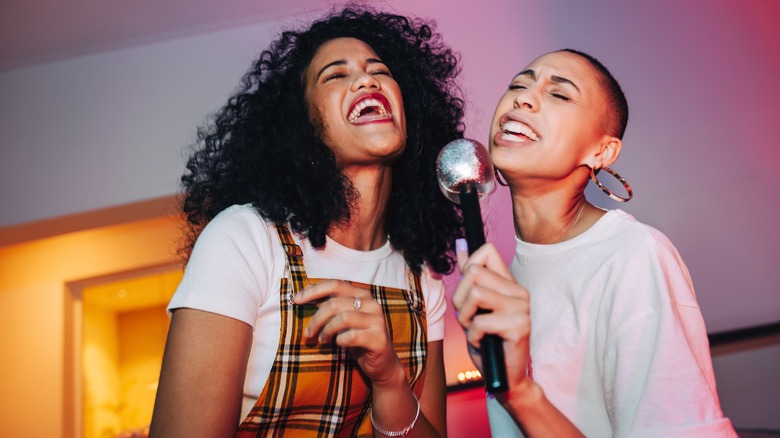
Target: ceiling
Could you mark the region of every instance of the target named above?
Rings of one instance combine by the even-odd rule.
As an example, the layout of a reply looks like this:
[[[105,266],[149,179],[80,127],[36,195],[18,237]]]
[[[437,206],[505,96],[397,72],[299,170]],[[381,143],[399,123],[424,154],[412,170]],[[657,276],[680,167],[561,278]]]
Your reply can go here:
[[[327,4],[326,0],[137,0],[130,1],[84,0],[57,1],[53,0],[1,0],[0,8],[0,70],[14,69],[57,60],[199,33],[223,29],[303,13],[314,6],[321,7]]]

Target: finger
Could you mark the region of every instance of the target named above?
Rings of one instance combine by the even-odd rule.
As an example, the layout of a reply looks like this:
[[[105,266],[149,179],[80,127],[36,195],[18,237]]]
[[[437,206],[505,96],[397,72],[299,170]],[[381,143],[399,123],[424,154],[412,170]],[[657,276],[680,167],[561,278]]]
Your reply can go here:
[[[322,329],[318,337],[320,343],[332,342],[335,338],[337,345],[347,347],[360,347],[368,349],[372,349],[372,343],[367,341],[372,337],[356,336],[360,333],[370,333],[378,339],[374,339],[384,345],[383,339],[387,339],[386,331],[387,331],[384,319],[381,315],[374,315],[356,311],[350,312],[343,312],[337,315],[328,322]]]
[[[363,329],[349,329],[335,334],[335,343],[340,347],[357,349],[357,348],[376,353],[384,351],[389,343],[389,337],[384,333],[375,327]]]
[[[504,285],[504,289],[500,292],[490,288],[483,287],[479,285],[472,285],[468,291],[468,295],[462,300],[458,309],[457,319],[464,328],[470,329],[471,325],[476,314],[484,312],[491,313],[495,312],[513,315],[529,315],[530,303],[527,293],[523,287],[516,284]],[[506,293],[505,290],[510,287],[520,289],[514,293]]]
[[[468,247],[466,239],[462,238],[458,238],[455,242],[456,259],[457,259],[459,269],[462,271],[462,269],[469,257],[468,251]]]
[[[514,278],[510,277],[508,278],[498,273],[487,267],[475,264],[469,264],[464,273],[464,277],[469,277],[471,284],[501,293],[508,296],[523,298],[528,297],[528,291],[523,286],[518,284]]]
[[[304,336],[311,338],[317,337],[322,342],[329,342],[333,335],[334,330],[336,331],[346,329],[346,327],[325,330],[335,319],[339,325],[344,323],[338,318],[343,318],[343,315],[356,314],[381,315],[381,309],[378,303],[369,297],[360,299],[360,308],[357,307],[357,302],[355,297],[332,297],[320,303],[317,311],[312,317],[304,332]]]
[[[485,243],[470,256],[461,270],[464,271],[468,269],[470,265],[482,266],[487,268],[508,279],[512,279],[512,276],[504,260],[498,252],[495,246],[491,243]]]
[[[486,293],[473,285],[469,286],[468,294],[461,300],[456,308],[457,312],[456,317],[461,326],[465,329],[468,330],[471,324],[471,322],[474,316],[479,310],[478,300],[474,296]]]
[[[453,296],[453,303],[458,302],[455,304],[456,312],[456,318],[464,329],[468,329],[474,316],[482,309],[484,311],[491,311],[497,306],[501,306],[490,297],[496,297],[497,293],[473,284],[469,284],[462,282],[456,289],[456,293],[458,297]]]
[[[479,305],[486,305],[486,309],[493,309],[498,305],[493,302],[497,298],[491,294],[486,295],[487,291],[492,291],[502,295],[525,300],[530,300],[530,296],[526,288],[520,285],[511,277],[508,279],[483,266],[475,264],[470,264],[466,269],[463,276],[453,292],[452,302],[454,307],[460,314],[464,312],[466,307],[465,304],[467,300],[477,300]],[[475,288],[479,288],[480,292],[475,292]],[[477,293],[476,297],[471,295]]]
[[[293,301],[297,304],[314,303],[325,300],[330,297],[345,296],[353,297],[358,296],[364,297],[370,296],[370,292],[365,289],[355,286],[346,281],[340,280],[328,280],[317,284],[309,285],[293,297]]]
[[[342,332],[353,330],[360,330],[365,329],[368,325],[366,318],[371,316],[355,311],[349,312],[341,312],[330,319],[322,327],[317,338],[319,343],[328,343],[337,335]]]
[[[355,297],[330,297],[318,303],[318,308],[310,320],[304,332],[304,336],[311,338],[318,336],[325,325],[340,313],[356,310]],[[361,300],[361,308],[363,307],[362,298]]]
[[[457,309],[468,294],[469,289],[471,285],[475,284],[477,280],[476,276],[483,271],[482,269],[493,272],[499,277],[512,282],[516,282],[510,274],[504,262],[492,244],[487,243],[482,246],[466,261],[461,270],[462,276],[453,294],[453,304]],[[494,283],[483,283],[483,284],[489,287],[499,287]]]
[[[484,336],[489,334],[498,336],[503,339],[505,343],[517,346],[524,346],[527,342],[531,333],[530,317],[522,315],[515,315],[507,313],[491,313],[487,314],[480,314],[475,317],[467,333],[467,339],[470,344],[479,349],[480,342]]]
[[[457,283],[453,292],[452,298],[452,302],[455,309],[460,313],[463,302],[468,295],[470,289],[474,284],[474,276],[465,276],[460,278],[459,282]]]

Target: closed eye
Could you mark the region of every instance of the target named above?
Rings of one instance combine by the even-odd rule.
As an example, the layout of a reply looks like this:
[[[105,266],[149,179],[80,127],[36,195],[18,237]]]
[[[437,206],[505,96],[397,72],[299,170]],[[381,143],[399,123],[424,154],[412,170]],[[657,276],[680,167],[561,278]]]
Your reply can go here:
[[[325,77],[324,82],[327,82],[334,79],[337,79],[346,77],[346,74],[342,73],[335,73],[328,75]]]

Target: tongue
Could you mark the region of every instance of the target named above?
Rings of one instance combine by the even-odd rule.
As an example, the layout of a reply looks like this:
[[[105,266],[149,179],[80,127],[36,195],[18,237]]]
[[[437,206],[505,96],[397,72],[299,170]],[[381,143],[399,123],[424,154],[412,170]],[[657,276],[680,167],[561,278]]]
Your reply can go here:
[[[378,113],[373,112],[370,112],[362,114],[357,118],[356,118],[354,122],[355,124],[366,123],[378,120],[383,120],[389,118],[386,116],[384,116]]]

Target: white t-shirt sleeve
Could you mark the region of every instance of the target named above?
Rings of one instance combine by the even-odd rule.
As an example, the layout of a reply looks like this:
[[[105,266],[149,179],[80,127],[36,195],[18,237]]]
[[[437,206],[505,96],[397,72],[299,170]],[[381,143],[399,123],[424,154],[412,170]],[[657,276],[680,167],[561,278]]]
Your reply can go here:
[[[254,327],[259,309],[278,285],[271,285],[275,266],[274,247],[279,246],[278,238],[270,232],[265,221],[261,220],[255,211],[249,206],[232,206],[220,213],[204,228],[194,247],[182,280],[168,306],[169,311],[179,308],[191,308],[216,313],[242,321]]]
[[[445,320],[446,304],[445,287],[442,279],[437,274],[432,274],[427,266],[423,268],[423,274],[421,277],[422,286],[426,305],[426,315],[428,331],[428,342],[439,341],[443,340],[445,332]]]
[[[629,263],[621,274],[622,292],[631,294],[635,311],[632,317],[615,328],[614,336],[608,344],[604,364],[606,402],[611,414],[614,436],[648,437],[663,436],[735,436],[729,420],[724,418],[720,408],[708,348],[707,334],[687,268],[672,244],[662,233],[652,229],[649,236],[653,239],[644,258],[638,254],[639,263]]]

